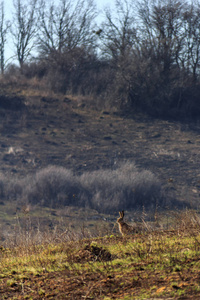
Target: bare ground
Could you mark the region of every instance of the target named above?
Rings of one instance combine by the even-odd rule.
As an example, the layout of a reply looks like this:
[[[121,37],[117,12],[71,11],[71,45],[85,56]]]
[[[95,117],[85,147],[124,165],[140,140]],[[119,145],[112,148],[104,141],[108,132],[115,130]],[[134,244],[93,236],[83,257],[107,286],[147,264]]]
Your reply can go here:
[[[131,117],[127,115],[120,115],[114,112],[100,111],[88,108],[80,98],[52,97],[44,97],[36,95],[25,96],[25,107],[14,111],[8,107],[0,109],[1,119],[0,128],[1,132],[0,153],[1,165],[0,169],[2,173],[23,176],[48,165],[60,165],[73,170],[77,173],[105,168],[112,168],[114,164],[126,160],[134,161],[139,168],[145,168],[154,172],[160,179],[170,197],[189,203],[198,208],[200,183],[199,163],[200,159],[200,123],[196,121],[175,121],[154,119],[143,115],[139,115]]]

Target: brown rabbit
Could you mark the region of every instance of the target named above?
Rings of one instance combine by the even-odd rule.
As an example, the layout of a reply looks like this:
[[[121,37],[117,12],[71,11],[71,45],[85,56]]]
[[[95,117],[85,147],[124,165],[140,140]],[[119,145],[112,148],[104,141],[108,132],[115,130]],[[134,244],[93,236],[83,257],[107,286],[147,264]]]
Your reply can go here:
[[[143,229],[138,227],[140,226],[131,226],[126,223],[123,221],[124,215],[124,211],[120,211],[122,212],[119,212],[120,218],[117,219],[117,222],[119,226],[119,230],[123,237],[124,236],[128,234],[141,232],[142,230]]]

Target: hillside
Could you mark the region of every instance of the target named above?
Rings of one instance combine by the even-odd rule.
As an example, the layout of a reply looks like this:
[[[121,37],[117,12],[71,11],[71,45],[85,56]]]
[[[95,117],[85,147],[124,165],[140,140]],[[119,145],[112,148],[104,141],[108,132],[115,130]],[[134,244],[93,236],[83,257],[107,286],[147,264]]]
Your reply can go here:
[[[1,240],[0,291],[2,299],[65,299],[138,299],[162,298],[167,299],[199,299],[199,216],[193,212],[177,213],[177,208],[181,208],[181,202],[198,210],[200,179],[199,169],[200,127],[199,122],[154,119],[144,115],[121,114],[114,111],[99,110],[95,108],[90,99],[52,94],[30,87],[6,87],[2,88],[0,100],[1,132],[0,154],[1,164],[1,191],[0,212]],[[14,194],[9,195],[9,200],[5,196],[5,192],[2,187],[4,175],[10,185],[20,179],[26,183],[26,178],[51,165],[62,167],[67,170],[72,170],[77,176],[97,170],[112,170],[122,162],[134,163],[141,172],[146,169],[153,173],[161,182],[169,208],[163,206],[155,220],[154,210],[140,212],[134,211],[126,211],[126,221],[140,220],[143,213],[147,219],[147,232],[124,238],[119,236],[116,220],[118,213],[118,209],[103,214],[91,209],[70,206],[56,208],[37,205],[28,205],[27,199],[16,199]],[[156,231],[152,231],[148,225],[152,218],[159,226]]]
[[[24,186],[28,188],[33,179],[29,174],[34,174],[50,165],[64,167],[66,171],[70,170],[77,176],[89,172],[89,181],[93,176],[92,171],[113,170],[122,162],[136,165],[138,170],[142,172],[146,169],[154,174],[160,180],[165,196],[164,208],[159,202],[157,209],[165,209],[166,216],[171,215],[170,210],[187,206],[199,209],[200,172],[199,174],[200,127],[198,121],[192,122],[191,120],[186,122],[168,120],[154,119],[144,115],[121,114],[115,111],[98,110],[90,98],[79,96],[65,96],[44,91],[36,85],[2,85],[0,101],[0,112],[1,118],[0,129],[1,133],[0,154],[1,163],[0,178],[1,212],[0,216],[2,233],[2,240],[6,239],[8,234],[13,236],[13,231],[16,227],[16,216],[21,216],[27,208],[32,219],[33,228],[37,228],[39,223],[43,230],[50,230],[55,226],[77,228],[81,231],[82,226],[89,226],[89,231],[96,235],[95,230],[97,224],[102,220],[104,229],[100,230],[101,234],[107,233],[112,228],[118,214],[118,209],[125,209],[127,219],[132,222],[136,219],[141,221],[141,214],[127,208],[123,205],[113,203],[108,212],[104,209],[102,214],[95,210],[82,210],[59,206],[40,207],[41,201],[44,196],[42,193],[47,192],[47,199],[52,194],[50,185],[37,195],[38,184],[43,185],[39,178],[34,187],[37,200],[29,206],[27,194],[21,194],[21,186],[17,183],[20,178]],[[147,217],[147,221],[153,217],[155,207],[150,209],[151,215]],[[96,196],[106,203],[107,196],[102,200],[98,190]],[[22,219],[20,226],[26,228],[26,222]],[[147,200],[149,192],[144,185],[144,190],[147,194]],[[87,202],[87,192],[82,200]],[[75,200],[73,192],[70,197]],[[5,183],[9,186],[4,188]],[[143,200],[143,193],[140,198]],[[62,176],[62,171],[58,180]],[[100,176],[105,176],[104,172]],[[143,181],[139,182],[143,186]],[[117,182],[113,187],[117,187]]]
[[[143,115],[131,116],[103,110],[99,111],[91,106],[91,99],[81,97],[66,97],[45,92],[25,86],[21,88],[12,88],[12,93],[6,89],[8,103],[22,103],[26,105],[6,107],[0,103],[1,124],[0,122],[1,138],[0,151],[1,167],[1,173],[18,177],[23,177],[49,165],[61,166],[74,171],[77,175],[85,172],[107,168],[112,169],[114,165],[124,161],[134,162],[140,170],[146,169],[153,172],[160,180],[169,197],[192,204],[198,208],[200,181],[199,166],[200,134],[200,125],[198,121],[194,122],[190,121],[186,122],[154,119]],[[1,103],[4,103],[1,96]]]

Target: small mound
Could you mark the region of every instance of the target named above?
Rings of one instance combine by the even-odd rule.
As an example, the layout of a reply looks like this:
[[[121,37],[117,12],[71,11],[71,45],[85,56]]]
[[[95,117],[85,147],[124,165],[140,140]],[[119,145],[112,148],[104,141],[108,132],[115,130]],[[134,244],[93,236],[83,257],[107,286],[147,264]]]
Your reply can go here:
[[[110,252],[107,250],[92,244],[85,246],[83,250],[82,248],[78,253],[75,258],[75,261],[79,263],[83,262],[92,261],[110,261],[112,260],[112,256]]]

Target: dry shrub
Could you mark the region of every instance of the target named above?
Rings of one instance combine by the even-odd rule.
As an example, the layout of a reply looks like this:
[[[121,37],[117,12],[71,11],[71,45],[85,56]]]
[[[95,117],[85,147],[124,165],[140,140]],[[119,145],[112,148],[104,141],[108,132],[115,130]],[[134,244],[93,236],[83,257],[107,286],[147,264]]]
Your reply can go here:
[[[27,203],[34,204],[38,204],[54,208],[64,206],[73,206],[88,207],[96,210],[100,212],[112,212],[121,209],[129,209],[145,207],[150,208],[163,205],[164,197],[162,187],[160,182],[152,172],[145,170],[139,170],[134,163],[129,162],[118,165],[115,169],[107,169],[83,173],[82,175],[76,175],[70,170],[56,166],[50,166],[40,170],[34,174],[22,179],[18,179],[14,178],[9,181],[9,185],[6,190],[6,197],[14,199],[22,200]]]
[[[87,190],[91,199],[90,202],[93,208],[99,211],[106,212],[115,210],[142,207],[144,206],[149,208],[153,206],[154,207],[159,204],[162,205],[163,199],[164,201],[163,194],[161,184],[154,174],[152,172],[144,170],[140,171],[137,168],[134,163],[127,162],[118,166],[115,170],[100,170],[83,174],[80,178],[81,183],[85,190]]]
[[[190,210],[187,209],[183,211],[176,211],[171,214],[175,217],[174,218],[175,222],[174,223],[175,229],[180,229],[178,230],[183,231],[191,235],[192,235],[196,232],[199,233],[200,225],[200,218],[198,212],[194,210],[190,209]]]
[[[34,250],[38,251],[40,249],[34,247],[37,245],[48,245],[53,244],[70,242],[80,240],[86,238],[91,238],[91,233],[87,230],[83,230],[79,228],[75,230],[69,227],[66,228],[66,224],[61,222],[61,223],[51,229],[43,224],[38,223],[36,226],[33,219],[29,214],[25,214],[20,216],[16,214],[16,222],[13,227],[6,230],[2,232],[2,240],[1,242],[4,247],[14,249],[15,247],[19,247],[21,254],[28,254],[28,252],[32,252]]]
[[[66,169],[62,167],[52,166],[43,169],[37,172],[34,176],[30,176],[26,181],[23,192],[23,199],[27,199],[29,203],[35,204],[39,204],[52,207],[57,207],[63,205],[76,205],[75,197],[72,195],[75,195],[78,187],[78,183],[75,176],[73,175],[72,171]]]

